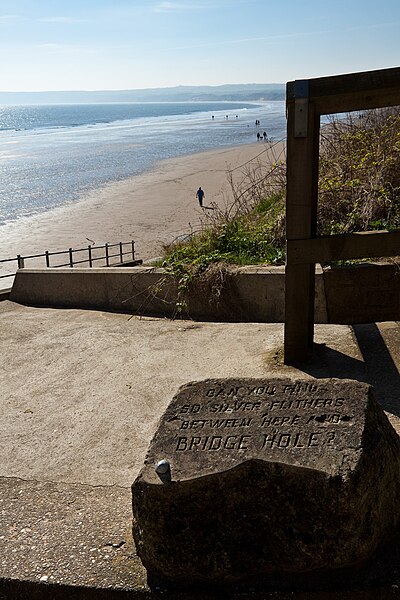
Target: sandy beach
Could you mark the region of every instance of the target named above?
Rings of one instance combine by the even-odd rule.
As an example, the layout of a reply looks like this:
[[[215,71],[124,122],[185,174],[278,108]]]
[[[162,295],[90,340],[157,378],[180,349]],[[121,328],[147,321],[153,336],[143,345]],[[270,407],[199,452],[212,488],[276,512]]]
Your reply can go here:
[[[128,179],[110,184],[93,191],[76,203],[55,209],[39,215],[8,224],[0,228],[0,259],[11,258],[18,254],[25,255],[84,247],[91,243],[101,245],[107,242],[111,243],[135,241],[137,258],[147,260],[160,255],[163,245],[172,241],[178,236],[200,228],[207,209],[201,209],[195,196],[199,185],[205,190],[205,206],[215,203],[220,206],[230,201],[231,191],[226,172],[235,168],[235,177],[241,178],[248,162],[259,158],[264,161],[282,158],[283,144],[279,143],[271,150],[264,142],[216,150],[160,161],[154,170]],[[26,267],[35,266],[32,261],[26,261]],[[4,279],[2,287],[11,280]]]

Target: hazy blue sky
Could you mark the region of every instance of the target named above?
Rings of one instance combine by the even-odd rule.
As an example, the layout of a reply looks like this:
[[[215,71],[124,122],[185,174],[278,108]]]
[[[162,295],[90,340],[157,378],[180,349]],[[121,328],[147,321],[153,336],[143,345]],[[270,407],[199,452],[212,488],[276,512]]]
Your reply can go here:
[[[294,79],[400,66],[400,0],[339,0],[335,2],[320,0],[181,0],[173,1],[135,0],[0,0],[0,91],[89,89],[126,89],[204,84],[285,82]]]

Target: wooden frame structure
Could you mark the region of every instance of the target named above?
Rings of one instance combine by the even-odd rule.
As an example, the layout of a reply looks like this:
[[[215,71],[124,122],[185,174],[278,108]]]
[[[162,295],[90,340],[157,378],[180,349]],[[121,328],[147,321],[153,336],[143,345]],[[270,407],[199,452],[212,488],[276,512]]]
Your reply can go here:
[[[355,258],[392,256],[400,254],[400,231],[391,232],[381,231],[316,237],[317,215],[320,118],[323,115],[400,105],[400,67],[383,70],[288,82],[286,91],[287,113],[287,173],[286,224],[287,256],[286,261],[284,359],[285,364],[292,364],[306,358],[313,345],[314,323],[315,268],[317,262]]]

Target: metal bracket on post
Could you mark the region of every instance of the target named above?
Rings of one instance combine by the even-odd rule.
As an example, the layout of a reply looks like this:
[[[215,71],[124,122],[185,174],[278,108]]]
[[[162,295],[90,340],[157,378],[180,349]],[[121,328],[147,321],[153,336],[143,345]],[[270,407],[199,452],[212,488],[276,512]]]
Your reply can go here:
[[[308,125],[308,107],[309,99],[308,80],[295,80],[294,85],[295,106],[294,135],[295,138],[303,138],[307,137]]]

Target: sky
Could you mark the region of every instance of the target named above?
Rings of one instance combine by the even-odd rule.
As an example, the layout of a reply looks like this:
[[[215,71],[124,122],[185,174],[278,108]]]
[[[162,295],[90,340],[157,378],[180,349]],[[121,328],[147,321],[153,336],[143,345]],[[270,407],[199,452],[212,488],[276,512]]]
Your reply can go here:
[[[219,85],[229,83],[284,83],[291,80],[400,66],[400,0],[338,0],[334,2],[322,0],[181,0],[173,1],[141,0],[0,0],[0,91],[101,90],[156,88],[182,85]]]

